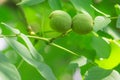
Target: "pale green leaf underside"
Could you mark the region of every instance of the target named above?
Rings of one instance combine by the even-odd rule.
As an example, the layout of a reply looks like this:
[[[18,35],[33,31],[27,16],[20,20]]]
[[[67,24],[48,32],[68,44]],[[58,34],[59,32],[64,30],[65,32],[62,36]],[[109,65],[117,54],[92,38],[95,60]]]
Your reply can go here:
[[[113,70],[111,74],[105,78],[101,80],[119,80],[120,79],[120,75],[119,72],[118,72],[115,70]]]
[[[14,50],[16,50],[17,53],[28,63],[37,69],[40,74],[47,80],[56,80],[56,78],[53,73],[49,66],[44,63],[45,62],[40,62],[38,59],[38,61],[32,56],[30,50],[29,52],[29,48],[28,50],[24,45],[17,41],[13,39],[9,38],[5,38],[5,39],[10,45]]]
[[[3,56],[1,52],[0,54],[0,80],[21,80],[21,78],[15,66],[9,62],[5,56],[4,55]]]
[[[27,36],[21,33],[20,36],[24,41],[26,44],[30,52],[34,59],[36,59],[38,61],[43,61],[43,58],[40,54],[34,47],[30,41],[27,37]]]
[[[102,16],[97,16],[94,21],[94,28],[93,26],[94,31],[98,31],[103,29],[103,28],[107,27],[107,25],[111,22],[110,18],[109,18]]]
[[[116,23],[116,27],[119,28],[120,28],[120,14],[119,16]]]

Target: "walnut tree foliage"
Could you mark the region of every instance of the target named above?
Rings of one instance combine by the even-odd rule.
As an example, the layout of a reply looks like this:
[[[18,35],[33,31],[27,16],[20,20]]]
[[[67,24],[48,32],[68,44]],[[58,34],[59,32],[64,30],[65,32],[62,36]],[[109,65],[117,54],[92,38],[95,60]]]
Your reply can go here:
[[[0,0],[0,42],[3,38],[6,44],[6,47],[0,51],[0,80],[120,80],[120,0]],[[93,20],[92,24],[93,29],[92,29],[86,34],[79,34],[72,30],[71,28],[63,33],[58,32],[50,27],[50,13],[56,10],[60,10],[65,12],[73,19],[74,16],[78,14],[83,14],[91,16]],[[77,20],[74,27],[79,33],[79,29],[83,29],[85,30],[84,26],[87,25],[89,20],[82,18],[83,21]],[[60,25],[64,24],[66,25],[67,20],[62,16],[61,20]],[[59,25],[59,21],[55,21],[58,19],[55,19],[54,21],[56,25]],[[80,22],[80,26],[76,23]],[[69,25],[73,26],[73,22]],[[79,26],[76,29],[76,25]],[[60,26],[58,26],[60,29],[62,30]],[[0,45],[3,45],[1,41]],[[63,23],[62,18],[64,21]]]

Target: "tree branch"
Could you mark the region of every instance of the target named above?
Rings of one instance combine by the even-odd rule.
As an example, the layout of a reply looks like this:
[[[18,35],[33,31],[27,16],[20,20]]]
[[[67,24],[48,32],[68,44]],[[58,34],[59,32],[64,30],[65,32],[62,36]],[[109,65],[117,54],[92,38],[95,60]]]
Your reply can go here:
[[[76,53],[70,50],[59,45],[52,42],[51,44],[51,41],[49,39],[42,37],[35,36],[27,35],[26,34],[27,37],[32,38],[39,40],[41,40],[48,43],[50,45],[58,48],[67,52],[71,54],[79,57],[79,56],[81,56]],[[9,37],[19,37],[16,35],[0,35],[0,38]]]

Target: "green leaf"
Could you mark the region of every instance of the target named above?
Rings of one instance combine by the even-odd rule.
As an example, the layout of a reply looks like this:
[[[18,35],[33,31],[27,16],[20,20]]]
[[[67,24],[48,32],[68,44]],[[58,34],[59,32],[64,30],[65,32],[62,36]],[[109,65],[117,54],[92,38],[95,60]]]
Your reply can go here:
[[[73,63],[77,63],[79,67],[84,66],[86,63],[87,65],[87,58],[83,56],[81,56],[81,57],[72,61],[71,60],[71,65]]]
[[[99,66],[100,67],[106,69],[112,69],[117,66],[120,62],[120,44],[119,43],[115,41],[111,41],[110,45],[111,47],[111,51],[110,56],[106,59],[95,60],[95,61]],[[99,47],[99,49],[100,49],[100,48]],[[103,48],[102,47],[102,49],[103,49]]]
[[[0,80],[21,80],[21,78],[15,66],[9,62],[5,56],[0,53]]]
[[[62,9],[62,8],[60,0],[48,0],[48,2],[51,8],[54,10]]]
[[[1,22],[1,24],[2,24],[12,32],[16,34],[20,34],[20,31],[19,30],[14,28],[10,26],[5,23]]]
[[[97,16],[94,21],[94,27],[93,27],[95,32],[96,31],[97,31],[102,29],[106,27],[107,27],[107,25],[111,22],[110,18],[109,18],[102,16]]]
[[[92,4],[92,0],[70,0],[70,1],[76,9],[77,11],[87,14],[89,13],[91,16],[94,16],[94,12],[92,8],[89,6]]]
[[[10,22],[14,21],[15,18],[17,18],[16,13],[15,14],[13,13],[17,10],[14,8],[14,12],[11,7],[7,5],[0,5],[0,22],[7,22],[12,21]],[[5,1],[6,0],[4,0],[4,1]],[[9,14],[8,15],[8,13],[9,13]],[[3,17],[3,15],[4,15],[4,16]]]
[[[2,29],[0,27],[0,34],[2,34]]]
[[[41,56],[39,52],[37,52],[37,51],[34,47],[30,41],[27,36],[21,33],[20,36],[24,41],[26,44],[30,52],[34,59],[36,59],[38,61],[43,61],[43,57]]]
[[[107,70],[100,68],[96,66],[91,68],[90,68],[86,74],[85,76],[85,80],[101,80],[111,74],[112,70]]]
[[[18,67],[20,74],[22,78],[22,80],[32,80],[30,79],[35,80],[45,80],[39,73],[36,69],[37,68],[35,68],[23,60],[22,61],[21,63],[23,63],[19,66]],[[35,76],[32,76],[33,75]]]
[[[7,58],[0,52],[0,63],[3,62],[9,62]]]
[[[119,28],[120,28],[120,14],[119,16],[116,23],[116,27]]]
[[[20,5],[30,6],[38,4],[44,2],[46,0],[23,0],[19,3],[17,4]]]
[[[118,4],[115,5],[116,12],[119,16],[120,14],[120,5]]]
[[[120,78],[120,74],[115,70],[113,70],[111,74],[105,78],[101,80],[119,80]]]
[[[90,5],[95,11],[101,14],[106,17],[110,17],[111,16],[98,9],[92,5]]]
[[[95,66],[95,64],[91,63],[92,62],[88,60],[87,64],[81,67],[80,68],[80,73],[83,75],[85,75],[86,71],[89,71],[87,70]]]
[[[24,45],[17,41],[13,39],[9,38],[5,38],[5,40],[9,43],[7,44],[11,44],[10,45],[23,59],[32,66],[36,68],[39,73],[47,80],[56,80],[56,78],[53,73],[50,67],[43,62],[38,61],[32,57],[34,56],[31,55],[31,53]]]
[[[104,40],[100,37],[93,37],[91,44],[93,48],[96,52],[98,58],[108,58],[110,54],[111,48],[109,44]]]
[[[119,40],[120,39],[120,35],[118,31],[115,30],[117,29],[110,27],[106,27],[105,29],[105,33],[106,31],[110,36],[111,34],[111,37],[115,40]]]
[[[5,55],[9,61],[11,63],[16,65],[19,64],[19,63],[21,59],[21,57],[13,50],[7,50],[5,53]],[[17,66],[17,68],[18,68],[18,67]]]

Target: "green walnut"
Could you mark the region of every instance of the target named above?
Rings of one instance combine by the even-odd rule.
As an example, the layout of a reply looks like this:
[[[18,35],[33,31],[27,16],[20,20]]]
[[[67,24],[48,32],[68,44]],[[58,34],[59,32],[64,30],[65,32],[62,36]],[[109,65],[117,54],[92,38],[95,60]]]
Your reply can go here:
[[[56,10],[52,12],[49,17],[50,19],[50,27],[56,31],[59,32],[63,33],[70,29],[71,27],[72,21],[71,17],[67,12],[60,10]]]
[[[72,26],[72,30],[77,33],[80,34],[86,34],[92,31],[93,29],[93,21],[92,17],[86,14],[79,14],[81,13],[78,14],[73,17]]]

